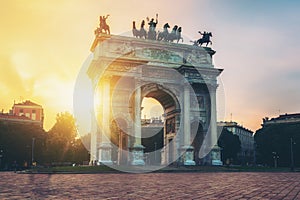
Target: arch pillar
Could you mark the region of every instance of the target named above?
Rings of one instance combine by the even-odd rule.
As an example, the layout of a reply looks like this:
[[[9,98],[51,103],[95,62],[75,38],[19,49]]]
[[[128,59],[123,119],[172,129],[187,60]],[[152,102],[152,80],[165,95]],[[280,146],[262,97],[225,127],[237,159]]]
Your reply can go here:
[[[188,84],[185,84],[184,87],[184,94],[183,92],[184,98],[184,121],[184,144],[183,148],[184,154],[183,159],[184,157],[184,165],[195,165],[194,156],[194,148],[195,147],[191,146],[191,134],[190,115],[190,89]]]
[[[101,137],[101,141],[99,149],[99,164],[111,165],[113,164],[111,156],[112,148],[110,137],[111,137],[110,128],[110,107],[111,109],[110,102],[110,97],[111,99],[110,90],[110,79],[109,79],[105,77],[101,82],[102,84],[100,88],[100,96],[102,103],[103,101],[102,108],[102,122]]]
[[[138,80],[136,80],[136,84],[137,88],[136,89],[134,99],[135,97],[135,103],[134,101],[135,107],[134,126],[134,132],[135,140],[134,144],[132,148],[132,157],[133,159],[131,164],[134,165],[145,165],[144,158],[144,147],[141,142],[141,92],[140,81]]]
[[[211,107],[211,118],[210,123],[211,129],[210,127],[211,132],[211,136],[210,141],[211,141],[212,149],[210,153],[211,164],[214,165],[223,165],[222,161],[221,160],[221,153],[220,148],[217,143],[218,139],[217,132],[217,119],[216,100],[216,90],[218,86],[219,85],[214,85],[210,87],[210,91]]]

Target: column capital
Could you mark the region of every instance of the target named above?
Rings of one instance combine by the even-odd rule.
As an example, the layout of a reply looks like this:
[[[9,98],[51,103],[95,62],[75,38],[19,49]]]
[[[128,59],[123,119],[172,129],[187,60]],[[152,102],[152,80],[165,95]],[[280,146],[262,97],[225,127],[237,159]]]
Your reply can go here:
[[[217,84],[207,84],[207,87],[210,92],[216,92],[217,89],[219,85]]]
[[[112,76],[113,75],[104,75],[103,77],[102,75],[101,81],[103,81],[107,82],[111,80]]]
[[[136,86],[141,87],[142,80],[138,77],[136,77],[134,78],[135,84]]]
[[[187,81],[188,82],[184,82],[184,84],[183,82],[184,88],[188,88],[188,90],[191,86],[191,83]]]

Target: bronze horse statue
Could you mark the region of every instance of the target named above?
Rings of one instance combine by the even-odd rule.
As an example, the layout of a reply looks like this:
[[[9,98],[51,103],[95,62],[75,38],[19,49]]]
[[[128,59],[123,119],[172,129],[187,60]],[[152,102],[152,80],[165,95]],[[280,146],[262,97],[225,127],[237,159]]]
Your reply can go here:
[[[206,47],[209,43],[212,45],[212,43],[210,39],[211,36],[212,38],[212,33],[210,32],[205,32],[204,30],[204,33],[201,33],[199,30],[199,32],[202,36],[203,37],[197,40],[197,44],[201,45],[200,46],[205,43],[206,43]]]
[[[108,24],[106,23],[106,19],[107,19],[109,15],[105,16],[107,17],[103,16],[100,16],[99,19],[100,23],[99,26],[100,32],[101,34],[103,29],[104,31],[104,33],[109,34],[110,34],[110,28]]]
[[[181,38],[182,42],[183,42],[183,38],[181,37],[181,33],[182,29],[183,28],[179,27],[176,32],[176,36],[175,40],[177,40],[177,44]]]
[[[140,30],[136,29],[136,25],[134,20],[133,23],[133,27],[132,31],[133,35],[137,38],[145,38],[146,40],[147,36],[147,33],[145,29],[144,30],[145,21],[143,20],[141,24],[141,26]]]
[[[170,28],[169,24],[167,22],[163,27],[163,31],[158,33],[157,40],[160,41],[164,39],[165,40],[167,40],[167,38],[169,34],[168,28]]]
[[[175,40],[177,40],[177,44],[181,38],[182,42],[183,41],[183,37],[182,39],[181,34],[182,28],[177,26],[178,25],[175,25],[172,30],[170,34],[168,35],[167,40],[167,41],[172,42]]]

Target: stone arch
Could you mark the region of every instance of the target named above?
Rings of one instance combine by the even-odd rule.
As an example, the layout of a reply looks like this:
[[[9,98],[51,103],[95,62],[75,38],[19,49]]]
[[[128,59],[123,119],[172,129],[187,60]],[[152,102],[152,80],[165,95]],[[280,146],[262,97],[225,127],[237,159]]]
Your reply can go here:
[[[168,164],[173,161],[172,156],[181,155],[185,165],[194,165],[193,157],[194,153],[191,144],[191,117],[198,117],[204,122],[205,126],[201,125],[202,129],[209,131],[207,143],[208,147],[203,154],[207,155],[210,147],[213,148],[209,142],[215,140],[216,136],[216,92],[217,82],[216,77],[223,71],[214,67],[211,58],[208,58],[208,53],[211,57],[215,53],[212,49],[185,45],[172,44],[167,46],[163,43],[144,41],[121,36],[98,36],[93,44],[94,57],[87,71],[87,72],[93,83],[99,82],[100,87],[93,86],[95,90],[100,90],[101,103],[98,117],[101,122],[103,131],[98,135],[94,132],[95,139],[93,155],[99,145],[99,163],[112,164],[110,155],[111,151],[110,138],[106,138],[105,134],[110,132],[110,125],[111,119],[115,119],[113,113],[126,113],[125,119],[128,119],[130,130],[133,139],[130,145],[132,148],[130,153],[132,160],[131,165],[144,165],[144,156],[143,152],[144,148],[141,144],[140,115],[141,111],[141,102],[144,97],[151,97],[159,101],[165,110],[164,147],[171,143],[165,150],[165,163]],[[203,101],[202,107],[196,110],[197,98],[199,94],[205,98],[209,95],[211,99],[210,103]],[[211,90],[201,90],[201,85],[212,85]],[[198,128],[195,135],[197,136]]]
[[[177,148],[176,143],[174,139],[176,136],[179,129],[180,123],[180,111],[181,113],[180,104],[178,98],[172,91],[165,86],[155,83],[148,84],[142,85],[141,100],[146,97],[155,99],[162,105],[164,112],[164,121],[163,134],[162,141],[152,142],[158,144],[155,148],[156,151],[152,152],[148,152],[150,157],[154,158],[160,157],[161,163],[170,163],[174,161],[176,157],[177,153]],[[161,155],[157,156],[158,150],[161,150]],[[153,137],[148,139],[150,140],[154,138]],[[156,133],[160,134],[161,132]]]
[[[151,97],[157,100],[161,104],[164,109],[169,108],[173,106],[175,110],[180,110],[180,105],[178,99],[175,94],[166,87],[162,85],[155,83],[150,83],[142,86],[142,90],[141,99],[142,99],[145,97]]]

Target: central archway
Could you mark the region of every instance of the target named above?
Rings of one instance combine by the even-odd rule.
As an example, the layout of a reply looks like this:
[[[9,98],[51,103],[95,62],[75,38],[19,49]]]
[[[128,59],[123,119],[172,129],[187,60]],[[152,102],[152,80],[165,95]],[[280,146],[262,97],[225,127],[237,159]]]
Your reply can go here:
[[[159,165],[161,162],[161,154],[160,152],[163,147],[164,143],[163,144],[164,132],[164,110],[162,106],[158,101],[153,98],[145,97],[142,101],[142,117],[143,115],[142,122],[142,145],[146,148],[144,149],[145,159],[145,163],[149,165]]]
[[[156,123],[156,127],[148,128],[144,128],[144,131],[142,133],[142,142],[145,147],[146,158],[149,164],[158,164],[173,163],[176,159],[178,154],[176,146],[173,140],[178,132],[180,124],[180,105],[178,99],[175,94],[166,88],[161,85],[153,83],[142,85],[141,94],[142,99],[147,98],[153,98],[162,106],[163,110],[162,123],[160,126]]]

